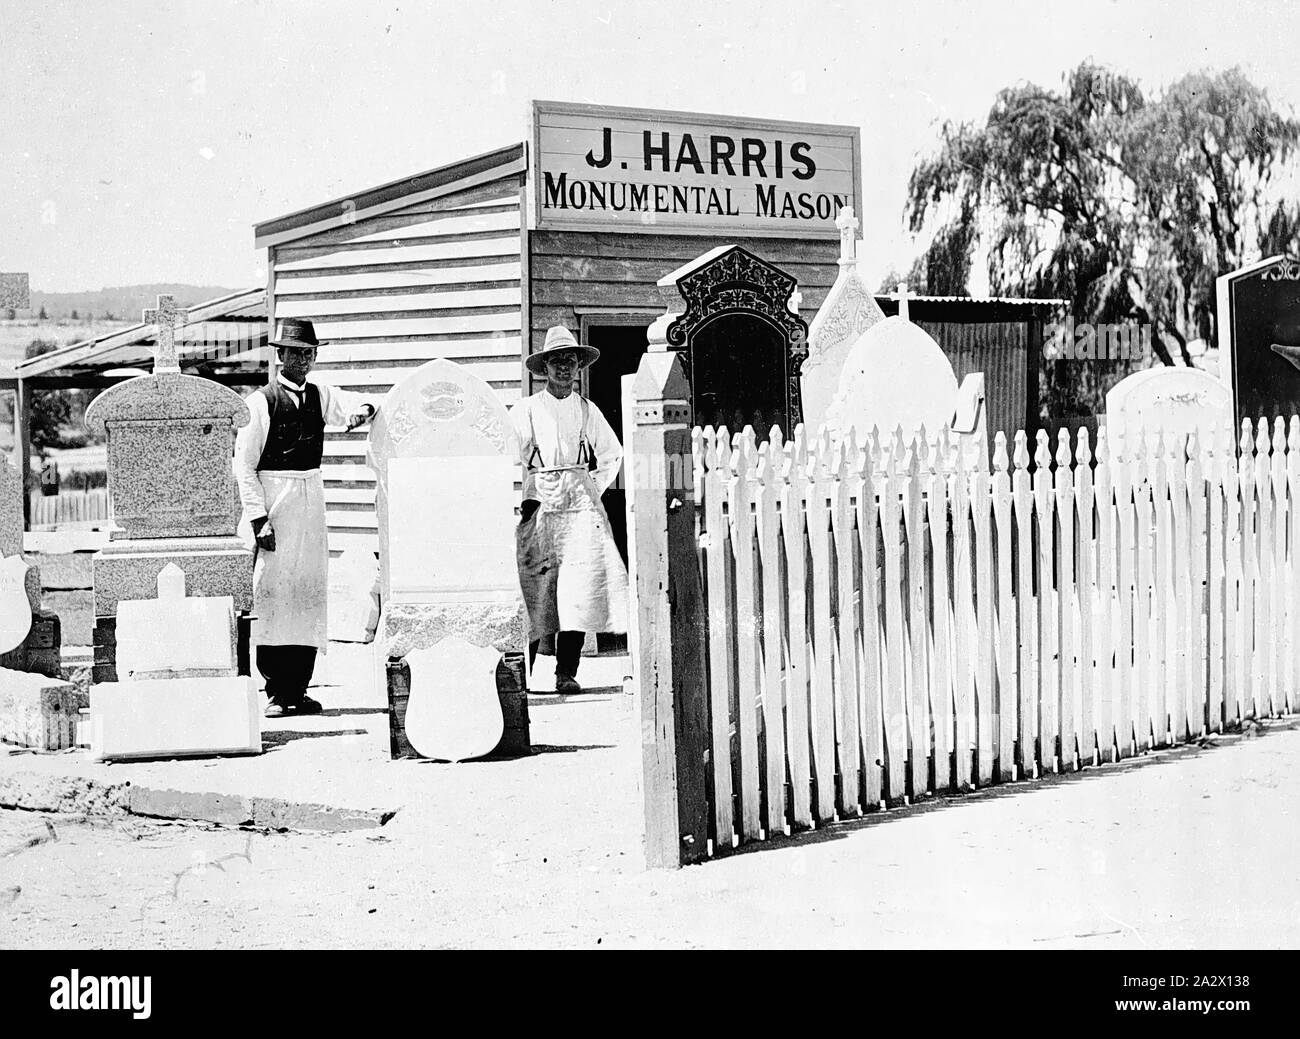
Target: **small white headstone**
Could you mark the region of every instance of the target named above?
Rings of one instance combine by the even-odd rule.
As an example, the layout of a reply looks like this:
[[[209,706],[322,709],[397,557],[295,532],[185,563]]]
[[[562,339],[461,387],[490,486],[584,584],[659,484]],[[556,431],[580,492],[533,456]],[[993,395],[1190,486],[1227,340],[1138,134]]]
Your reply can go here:
[[[1233,423],[1233,404],[1230,387],[1208,372],[1196,368],[1162,366],[1137,372],[1124,379],[1108,392],[1106,399],[1106,430],[1112,452],[1116,451],[1134,431],[1143,430],[1150,436],[1159,431],[1181,437],[1195,431],[1202,444],[1212,442],[1224,425]]]
[[[26,586],[26,578],[29,567],[19,554],[6,557],[0,556],[0,653],[8,652],[22,644],[30,631],[32,612]]]
[[[502,739],[504,723],[495,677],[500,655],[495,649],[477,646],[459,637],[449,637],[426,649],[415,650],[405,657],[410,669],[410,696],[405,717],[405,730],[412,747],[423,756],[448,761],[461,761],[488,755]]]
[[[119,603],[116,629],[117,643],[117,670],[120,678],[161,678],[180,674],[218,676],[233,676],[235,672],[235,634],[233,597],[192,597],[185,596],[185,574],[170,562],[160,573],[157,581],[159,598],[154,600],[124,600]]]

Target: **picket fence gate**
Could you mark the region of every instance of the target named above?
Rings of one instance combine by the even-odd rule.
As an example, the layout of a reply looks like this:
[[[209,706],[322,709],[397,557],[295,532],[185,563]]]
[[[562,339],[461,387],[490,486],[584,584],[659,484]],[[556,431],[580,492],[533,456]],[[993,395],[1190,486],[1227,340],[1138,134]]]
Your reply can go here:
[[[752,432],[697,427],[690,432],[707,712],[703,782],[712,852],[919,799],[1114,761],[1296,709],[1300,696],[1296,554],[1300,522],[1300,417],[1243,423],[1239,439],[1228,425],[1211,442],[1149,430],[1129,445],[1060,432],[1054,446],[1040,430],[1031,456],[1025,433],[995,439],[991,468],[981,443],[958,465],[959,440],[952,434],[832,439],[825,433],[810,443],[801,426],[787,442],[776,428],[761,446]],[[677,743],[692,738],[678,719]]]

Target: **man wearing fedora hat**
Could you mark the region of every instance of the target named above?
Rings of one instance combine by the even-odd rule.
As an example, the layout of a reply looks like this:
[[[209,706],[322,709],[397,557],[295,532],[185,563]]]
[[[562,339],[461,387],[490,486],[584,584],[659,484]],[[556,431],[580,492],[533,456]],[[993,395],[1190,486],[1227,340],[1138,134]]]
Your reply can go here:
[[[272,341],[280,367],[273,381],[247,398],[251,421],[238,432],[233,463],[243,510],[242,526],[255,542],[253,643],[269,702],[265,715],[275,717],[290,713],[319,713],[322,705],[305,694],[313,674],[316,655],[327,648],[327,576],[328,554],[323,485],[320,468],[326,424],[354,429],[375,417],[377,406],[359,395],[307,381],[320,344],[310,320],[290,318],[279,320]]]
[[[525,470],[517,549],[521,587],[529,614],[530,668],[542,637],[556,636],[556,692],[581,692],[576,675],[586,632],[626,632],[627,575],[599,498],[617,477],[623,454],[619,441],[598,407],[573,390],[578,373],[600,357],[597,348],[580,345],[566,327],[549,328],[542,346],[527,358],[528,370],[547,379],[543,390],[519,401],[510,408]]]

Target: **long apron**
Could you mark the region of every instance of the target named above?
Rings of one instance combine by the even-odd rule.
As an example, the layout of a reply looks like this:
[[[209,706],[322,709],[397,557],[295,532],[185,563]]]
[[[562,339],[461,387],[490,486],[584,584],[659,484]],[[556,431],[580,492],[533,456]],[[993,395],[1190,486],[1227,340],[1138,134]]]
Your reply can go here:
[[[518,566],[522,592],[528,610],[530,642],[560,631],[623,633],[627,631],[627,576],[595,484],[586,466],[559,466],[535,470],[535,489],[540,505],[529,519],[521,522],[516,530]]]
[[[258,472],[268,506],[268,516],[275,533],[275,552],[257,551],[253,575],[254,617],[250,639],[252,645],[312,645],[322,652],[327,649],[328,549],[322,476],[319,469],[307,471],[280,471],[266,470]]]

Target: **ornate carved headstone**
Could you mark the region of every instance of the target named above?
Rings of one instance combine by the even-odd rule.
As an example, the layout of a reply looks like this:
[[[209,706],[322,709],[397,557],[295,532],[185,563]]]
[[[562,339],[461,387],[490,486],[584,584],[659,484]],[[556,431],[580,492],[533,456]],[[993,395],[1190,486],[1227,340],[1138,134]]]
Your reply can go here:
[[[508,413],[491,387],[479,377],[451,361],[439,359],[426,363],[391,389],[371,428],[367,462],[376,474],[383,612],[375,639],[380,656],[403,656],[412,649],[429,648],[451,635],[505,652],[523,649],[525,616],[518,580],[514,543],[518,448]]]
[[[1287,417],[1300,412],[1300,328],[1300,259],[1276,256],[1218,278],[1217,323],[1222,381],[1232,389],[1236,425],[1243,419]]]
[[[648,334],[651,352],[664,347],[678,351],[691,389],[695,420],[701,424],[724,424],[737,429],[751,424],[762,438],[773,424],[788,434],[803,419],[800,389],[800,370],[807,353],[808,325],[789,306],[798,286],[795,278],[740,246],[719,246],[667,275],[657,283],[670,311],[655,322]]]
[[[807,429],[815,431],[824,421],[838,386],[845,359],[852,346],[871,326],[886,319],[872,293],[857,271],[856,232],[859,222],[854,215],[852,207],[845,207],[836,222],[841,231],[840,271],[835,282],[809,327],[807,359],[803,362],[801,376],[803,420]]]
[[[96,681],[114,679],[115,642],[114,632],[118,601],[153,599],[160,570],[172,562],[185,573],[192,596],[233,596],[236,611],[252,609],[252,553],[236,535],[238,509],[231,461],[236,430],[249,421],[249,410],[237,393],[214,382],[180,373],[175,364],[175,331],[183,316],[170,296],[160,296],[158,308],[145,313],[159,322],[154,374],[130,379],[107,389],[87,408],[86,423],[91,432],[106,437],[109,490],[116,528],[109,544],[95,559]]]

